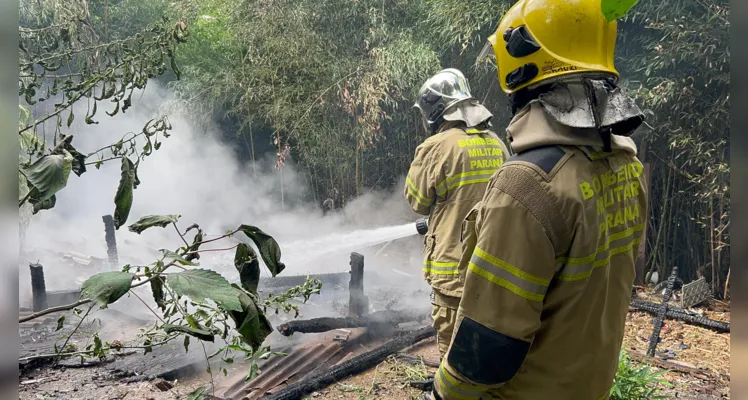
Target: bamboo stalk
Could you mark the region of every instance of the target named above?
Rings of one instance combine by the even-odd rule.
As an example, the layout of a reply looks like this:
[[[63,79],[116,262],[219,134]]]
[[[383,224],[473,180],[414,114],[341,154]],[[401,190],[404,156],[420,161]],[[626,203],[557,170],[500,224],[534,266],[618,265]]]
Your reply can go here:
[[[729,285],[730,275],[731,269],[728,269],[728,273],[726,279],[724,287],[723,298],[723,299],[727,300],[728,299],[729,289]]]

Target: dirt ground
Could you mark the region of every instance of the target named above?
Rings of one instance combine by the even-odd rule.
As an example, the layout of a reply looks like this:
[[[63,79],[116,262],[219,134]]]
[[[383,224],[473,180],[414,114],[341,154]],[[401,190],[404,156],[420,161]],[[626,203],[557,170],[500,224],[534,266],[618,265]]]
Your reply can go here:
[[[671,399],[730,399],[730,333],[717,333],[710,330],[667,319],[660,335],[660,342],[657,347],[658,354],[673,364],[700,371],[692,374],[674,371],[666,373],[663,377],[673,386],[661,388],[662,394]],[[408,381],[421,379],[434,373],[435,369],[422,365],[418,366],[406,361],[391,358],[369,371],[349,378],[320,392],[312,394],[310,398],[323,400],[379,400],[421,399],[422,392],[407,385]],[[646,353],[649,338],[652,332],[653,315],[642,312],[630,312],[627,317],[626,334],[624,341],[624,349],[630,353]],[[713,301],[701,309],[707,318],[723,321],[730,321],[729,307],[724,303]],[[426,340],[407,353],[420,356],[425,359],[437,361],[439,357],[434,340]],[[658,301],[655,294],[639,296],[645,300]],[[652,370],[661,370],[653,365]]]
[[[683,369],[689,369],[690,373],[672,370],[663,377],[673,386],[662,388],[663,394],[672,399],[730,399],[730,333],[721,333],[671,320],[666,320],[657,349],[659,358],[663,358]],[[161,380],[125,384],[113,379],[104,368],[48,368],[41,369],[21,378],[19,398],[23,400],[69,399],[74,400],[161,400],[184,399],[186,395],[198,387],[210,383],[204,376],[181,381],[169,382],[167,387]],[[308,399],[353,400],[390,400],[421,399],[422,392],[409,386],[408,381],[421,380],[434,373],[434,368],[391,357],[378,366],[358,375],[353,376],[310,395]],[[642,312],[630,312],[627,319],[624,349],[631,354],[645,354],[652,330],[653,316]],[[438,356],[435,340],[428,339],[407,350],[408,354],[419,356],[428,361],[437,362]],[[726,321],[731,320],[727,304],[712,301],[708,306],[701,308],[705,316],[712,319]],[[218,388],[225,378],[216,376],[215,383]]]
[[[112,380],[107,371],[101,368],[82,368],[68,369],[42,368],[32,374],[22,377],[19,386],[19,400],[48,400],[55,399],[78,400],[182,400],[191,392],[205,383],[203,382],[193,382],[189,383],[175,382],[167,383],[169,389],[164,391],[157,387],[164,384],[164,380],[158,380],[125,384],[117,380]]]

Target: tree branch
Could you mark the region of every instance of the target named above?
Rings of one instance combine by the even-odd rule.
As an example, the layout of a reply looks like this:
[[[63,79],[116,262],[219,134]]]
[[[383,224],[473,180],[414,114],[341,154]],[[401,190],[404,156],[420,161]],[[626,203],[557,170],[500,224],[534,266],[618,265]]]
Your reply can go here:
[[[27,362],[39,359],[43,359],[59,357],[61,358],[79,355],[91,354],[95,350],[86,350],[82,351],[70,352],[65,353],[55,354],[43,354],[25,357],[19,359],[19,362]],[[111,346],[103,348],[103,351],[115,350],[124,349],[144,349],[150,347],[158,347],[168,343],[180,335],[176,335],[171,337],[170,337],[163,341],[147,346],[121,346],[113,347]]]
[[[60,356],[59,355],[65,348],[74,334],[77,332],[84,320],[85,320],[95,304],[92,304],[85,313],[71,333],[67,336],[66,340],[60,348],[60,350],[57,354],[58,358]]]
[[[68,311],[77,307],[91,302],[93,300],[87,299],[82,299],[77,302],[71,304],[54,307],[43,310],[22,318],[19,318],[19,323],[26,322],[40,317],[46,315],[62,311]]]

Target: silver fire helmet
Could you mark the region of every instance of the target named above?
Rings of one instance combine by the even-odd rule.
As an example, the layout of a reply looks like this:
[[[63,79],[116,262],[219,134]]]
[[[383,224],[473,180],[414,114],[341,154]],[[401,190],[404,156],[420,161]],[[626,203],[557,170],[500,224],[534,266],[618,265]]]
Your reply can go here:
[[[442,121],[440,121],[446,110],[464,100],[472,99],[468,82],[462,72],[456,69],[444,69],[427,80],[420,89],[418,95],[418,99],[414,107],[420,110],[422,117],[424,128],[431,133],[435,133]]]

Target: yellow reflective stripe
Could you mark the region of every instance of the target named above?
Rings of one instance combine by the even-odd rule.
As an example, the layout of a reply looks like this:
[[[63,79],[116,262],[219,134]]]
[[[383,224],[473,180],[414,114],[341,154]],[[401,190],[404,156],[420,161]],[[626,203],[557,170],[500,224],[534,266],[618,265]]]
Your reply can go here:
[[[429,261],[424,262],[425,267],[422,271],[425,273],[436,275],[454,275],[459,273],[458,268],[458,262],[445,262]]]
[[[406,181],[408,192],[419,204],[427,207],[430,206],[433,200],[423,195],[418,189],[414,183],[409,176],[406,176]]]
[[[475,134],[480,133],[485,131],[474,128],[469,128],[464,131],[468,134]]]
[[[576,258],[560,257],[555,259],[555,263],[571,266],[582,265],[594,262],[598,254],[608,250],[613,242],[632,236],[635,232],[643,231],[645,227],[645,222],[620,232],[613,234],[609,236],[607,242],[599,246],[597,252],[582,258]]]
[[[450,183],[458,179],[465,177],[480,175],[492,175],[497,169],[486,169],[484,170],[480,170],[464,172],[459,174],[454,175],[443,180],[435,186],[438,188]]]
[[[476,247],[468,267],[470,271],[499,286],[503,287],[519,296],[532,301],[543,301],[550,280],[541,278],[520,270],[517,268],[486,253],[482,250]]]
[[[430,206],[432,202],[424,200],[417,195],[410,187],[407,187],[408,192],[410,196],[414,198],[418,204],[424,206],[424,207],[428,207]]]
[[[603,259],[595,261],[589,270],[578,273],[561,273],[558,278],[565,281],[576,281],[586,279],[591,276],[595,269],[602,267],[608,266],[612,257],[621,254],[634,250],[632,249],[639,244],[644,239],[640,237],[635,239],[631,243],[618,247],[612,248],[609,253],[608,256]]]
[[[470,184],[481,183],[488,182],[497,169],[488,169],[486,170],[479,170],[460,173],[445,179],[435,186],[437,194],[441,196],[448,190],[454,189],[454,188]],[[469,177],[477,177],[473,179],[463,179]]]
[[[446,262],[430,261],[426,261],[425,260],[424,265],[429,266],[444,267],[448,267],[457,266],[459,262]]]
[[[434,385],[438,387],[438,392],[448,394],[450,399],[467,400],[479,400],[485,389],[479,386],[461,382],[454,378],[446,369],[443,362],[435,377]]]

